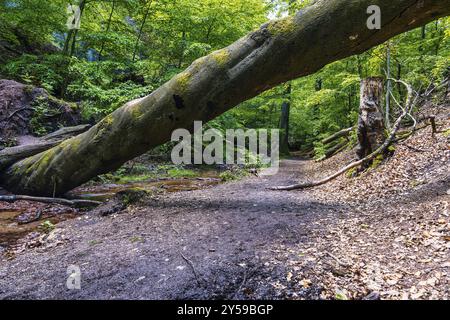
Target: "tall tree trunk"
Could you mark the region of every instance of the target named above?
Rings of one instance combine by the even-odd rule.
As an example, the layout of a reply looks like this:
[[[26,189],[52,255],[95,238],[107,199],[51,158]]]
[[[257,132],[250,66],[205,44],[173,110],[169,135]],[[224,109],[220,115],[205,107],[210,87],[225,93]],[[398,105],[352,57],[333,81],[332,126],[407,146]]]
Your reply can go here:
[[[382,145],[385,139],[385,127],[382,112],[383,82],[382,78],[373,77],[361,80],[360,108],[357,131],[358,141],[357,154],[359,159],[363,159]]]
[[[209,121],[238,104],[282,83],[318,71],[327,64],[365,51],[398,34],[412,29],[450,13],[450,0],[425,0],[419,6],[417,1],[409,0],[383,1],[379,0],[330,0],[320,1],[291,17],[268,23],[224,49],[215,52],[194,62],[189,68],[144,98],[132,101],[115,111],[85,133],[70,139],[45,152],[18,162],[3,172],[0,177],[1,184],[12,192],[39,195],[59,195],[97,176],[118,168],[125,162],[169,140],[173,131],[178,128],[193,129],[194,120]],[[381,30],[371,30],[366,27],[366,8],[375,3],[379,5],[383,14],[383,24]]]
[[[289,82],[285,91],[284,95],[284,99],[281,107],[280,128],[282,135],[280,139],[280,153],[287,155],[289,154],[289,120],[290,116],[291,96],[292,86]]]
[[[105,34],[108,34],[111,26],[112,18],[114,13],[116,2],[116,0],[113,0],[112,3],[112,7],[107,24],[107,28],[106,29]],[[99,59],[103,58],[102,57],[103,52],[105,47],[106,42],[105,38],[102,43],[102,45],[99,54]]]
[[[67,55],[69,51],[69,47],[73,36],[73,34],[75,30],[74,29],[70,29],[67,34],[67,38],[65,40],[63,50],[63,54],[66,55]]]
[[[402,68],[402,66],[400,62],[398,62],[397,69],[397,80],[401,80]],[[403,91],[401,83],[398,83],[397,86],[398,91],[400,99],[402,99],[404,94],[403,95]]]
[[[142,22],[139,30],[133,52],[133,56],[132,61],[134,62],[136,58],[136,56],[139,46],[143,31],[143,29],[145,25],[150,12],[152,1],[150,1],[148,5]]]
[[[69,57],[72,57],[75,51],[76,45],[76,38],[79,30],[77,29],[75,29],[71,34],[72,36],[71,45],[69,53],[68,52]],[[80,11],[80,17],[78,18],[82,19],[83,12],[85,8],[86,2],[85,0],[81,0],[79,5]]]
[[[386,69],[387,75],[386,92],[386,96],[385,100],[386,104],[385,111],[385,124],[388,129],[390,129],[390,108],[391,82],[390,77],[391,79],[391,70],[390,66],[391,62],[391,54],[390,43],[388,40],[386,50]]]
[[[78,29],[71,29],[68,33],[64,46],[63,50],[63,54],[72,57],[75,50],[76,42],[76,38],[78,33]],[[62,82],[61,87],[60,94],[62,98],[65,98],[67,88],[68,84],[68,79],[64,78]],[[81,19],[83,14],[84,9],[86,4],[86,0],[81,0],[80,5],[79,3],[80,13],[79,19]],[[70,68],[69,67],[70,62],[67,62],[67,64],[66,68]],[[70,47],[70,52],[69,50]]]

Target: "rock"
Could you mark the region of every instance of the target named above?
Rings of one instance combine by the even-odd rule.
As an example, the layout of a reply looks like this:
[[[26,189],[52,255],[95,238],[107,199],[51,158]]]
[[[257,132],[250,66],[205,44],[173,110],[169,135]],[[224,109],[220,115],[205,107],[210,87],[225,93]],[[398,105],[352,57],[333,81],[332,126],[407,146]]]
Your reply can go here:
[[[104,204],[98,207],[91,212],[95,215],[108,216],[117,213],[126,209],[129,205],[136,204],[149,195],[149,192],[143,189],[137,188],[133,188],[118,192],[114,197]]]
[[[377,292],[371,292],[371,293],[367,295],[367,296],[362,299],[364,300],[380,300],[380,294]]]
[[[23,84],[15,81],[2,79],[0,82],[0,138],[4,140],[9,140],[15,137],[27,135],[36,135],[55,131],[62,126],[71,126],[79,124],[81,120],[81,114],[76,110],[75,106],[51,96],[45,89],[35,87]],[[45,132],[35,132],[37,124]],[[38,123],[32,123],[33,116]],[[40,107],[40,114],[36,113]]]

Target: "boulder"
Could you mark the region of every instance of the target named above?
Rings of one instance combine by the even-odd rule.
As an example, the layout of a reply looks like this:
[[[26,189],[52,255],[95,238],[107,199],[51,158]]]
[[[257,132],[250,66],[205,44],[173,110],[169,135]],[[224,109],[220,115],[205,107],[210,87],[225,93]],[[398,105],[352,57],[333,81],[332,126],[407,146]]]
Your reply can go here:
[[[46,134],[57,130],[62,127],[78,125],[81,121],[81,116],[75,104],[71,104],[58,99],[50,95],[45,89],[23,84],[15,81],[2,79],[0,82],[0,138],[4,141],[12,140],[17,137],[30,135],[37,136]]]

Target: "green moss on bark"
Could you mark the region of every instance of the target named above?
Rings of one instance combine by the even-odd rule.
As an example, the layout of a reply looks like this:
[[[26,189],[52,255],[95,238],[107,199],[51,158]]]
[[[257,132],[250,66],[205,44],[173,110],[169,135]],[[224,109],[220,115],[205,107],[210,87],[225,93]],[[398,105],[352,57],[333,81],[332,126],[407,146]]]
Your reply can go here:
[[[191,77],[191,74],[186,71],[181,73],[176,77],[176,83],[177,87],[176,89],[180,92],[185,92],[188,88]]]
[[[230,55],[227,49],[221,49],[223,50],[218,50],[212,53],[211,56],[219,67],[224,67],[230,59]]]
[[[269,23],[268,27],[267,27],[270,33],[275,36],[278,35],[286,34],[290,33],[295,30],[295,26],[296,26],[293,16],[288,16],[288,17],[274,21]]]

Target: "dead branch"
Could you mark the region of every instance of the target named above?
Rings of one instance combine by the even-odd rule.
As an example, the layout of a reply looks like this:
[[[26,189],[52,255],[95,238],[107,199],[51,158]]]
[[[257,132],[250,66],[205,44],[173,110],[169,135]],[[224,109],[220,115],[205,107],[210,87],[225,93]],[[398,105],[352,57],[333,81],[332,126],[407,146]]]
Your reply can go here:
[[[46,141],[58,139],[71,137],[77,135],[86,131],[92,126],[88,124],[85,125],[81,125],[72,127],[64,127],[60,129],[41,138],[41,139]]]
[[[97,206],[103,203],[102,202],[89,200],[72,200],[61,198],[57,198],[37,197],[22,195],[10,195],[6,196],[0,196],[0,201],[3,201],[11,203],[22,200],[26,201],[41,202],[41,203],[58,204],[73,207],[80,207],[78,208]]]
[[[325,255],[326,254],[335,260],[340,266],[345,267],[351,267],[352,265],[348,263],[343,262],[338,258],[329,252],[327,251],[325,251]]]
[[[189,260],[181,251],[180,254],[182,256],[183,260],[185,260],[190,267],[194,275],[199,286],[202,286],[198,275],[194,265],[191,260]]]
[[[323,144],[327,144],[341,137],[345,137],[347,136],[353,131],[354,127],[350,127],[350,128],[343,129],[326,138],[321,141]]]
[[[34,109],[30,107],[22,107],[24,108],[20,108],[11,113],[7,118],[7,120],[11,119],[14,115],[17,115],[19,117],[23,120],[26,120],[23,117],[18,115],[19,112],[27,110],[33,111]]]
[[[373,160],[377,156],[385,152],[389,146],[394,140],[395,136],[401,125],[402,120],[410,113],[417,99],[417,94],[415,99],[413,100],[414,91],[410,85],[401,80],[391,79],[402,84],[406,86],[408,93],[406,104],[405,108],[400,108],[402,109],[402,113],[398,119],[397,119],[389,136],[381,146],[376,150],[364,158],[358,161],[353,162],[338,171],[330,176],[323,179],[317,181],[309,182],[287,186],[281,186],[269,188],[270,190],[289,191],[308,188],[317,186],[322,185],[338,177],[346,172],[351,169],[359,166],[366,162]]]
[[[346,148],[349,143],[348,141],[344,141],[331,148],[326,150],[324,156],[323,156],[315,161],[318,162],[320,162],[331,157],[341,151]]]

